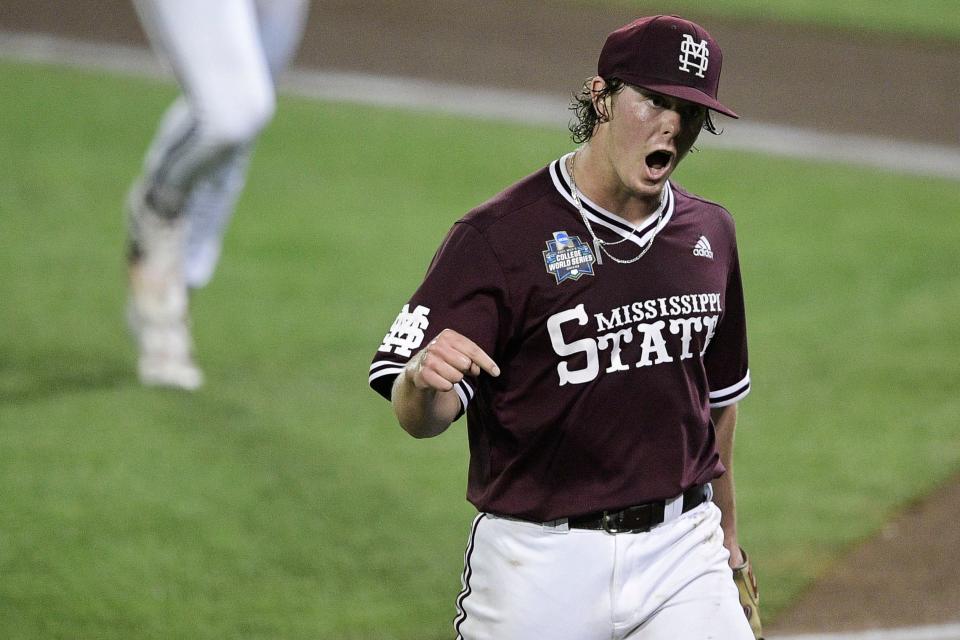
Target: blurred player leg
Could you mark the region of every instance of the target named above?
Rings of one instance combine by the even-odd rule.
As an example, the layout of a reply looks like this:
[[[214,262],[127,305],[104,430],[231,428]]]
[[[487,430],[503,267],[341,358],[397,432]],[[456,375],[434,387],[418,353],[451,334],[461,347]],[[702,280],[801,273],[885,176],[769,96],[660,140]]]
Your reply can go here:
[[[260,37],[270,71],[274,79],[288,67],[293,58],[302,37],[306,22],[309,6],[308,0],[257,0],[255,4]]]
[[[140,350],[138,370],[144,384],[194,389],[202,384],[202,373],[193,361],[187,310],[187,295],[183,267],[186,226],[185,206],[194,185],[221,158],[250,143],[270,118],[274,108],[274,93],[268,66],[259,44],[254,7],[248,0],[225,0],[196,3],[189,0],[137,0],[136,7],[153,46],[168,58],[185,95],[169,109],[147,155],[144,172],[131,190],[128,201],[130,245],[130,303],[127,316]]]
[[[224,235],[238,198],[245,184],[253,146],[252,142],[217,158],[213,167],[195,182],[185,206],[185,214],[188,221],[186,252],[184,266],[186,283],[189,288],[200,288],[206,285],[212,277],[219,259]],[[260,42],[274,83],[292,60],[303,34],[309,5],[308,0],[260,0],[255,5]]]
[[[245,184],[252,150],[252,143],[225,154],[217,167],[196,182],[185,205],[186,231],[186,242],[183,266],[186,285],[192,289],[201,288],[209,284],[219,260],[226,227]]]

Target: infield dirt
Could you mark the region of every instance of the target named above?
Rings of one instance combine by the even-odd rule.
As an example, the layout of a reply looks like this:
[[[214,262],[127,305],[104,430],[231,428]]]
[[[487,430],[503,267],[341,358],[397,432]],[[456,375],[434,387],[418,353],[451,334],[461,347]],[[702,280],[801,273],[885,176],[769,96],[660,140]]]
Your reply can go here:
[[[960,147],[960,42],[920,41],[874,34],[752,22],[731,22],[688,13],[704,24],[726,49],[721,99],[749,120]],[[632,12],[542,0],[524,2],[449,0],[434,3],[368,0],[359,11],[354,1],[316,2],[296,65],[305,67],[411,77],[439,81],[570,95],[583,79],[593,74],[598,45],[608,32],[635,17]],[[960,477],[956,477],[933,495],[906,509],[871,540],[864,541],[815,583],[793,607],[767,623],[769,632],[795,632],[907,626],[960,621],[960,530],[954,518],[960,511]],[[144,37],[127,0],[5,0],[0,8],[0,29],[43,33],[126,44],[143,44]]]

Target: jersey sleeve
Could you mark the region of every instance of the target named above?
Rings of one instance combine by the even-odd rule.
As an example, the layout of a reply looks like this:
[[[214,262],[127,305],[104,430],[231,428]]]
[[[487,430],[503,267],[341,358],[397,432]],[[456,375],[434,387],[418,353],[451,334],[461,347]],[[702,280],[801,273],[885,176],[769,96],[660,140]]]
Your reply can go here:
[[[452,329],[472,340],[487,353],[494,357],[507,297],[505,281],[497,259],[482,234],[469,223],[459,221],[450,231],[433,259],[422,284],[402,308],[377,349],[369,369],[369,385],[389,401],[393,383],[411,357],[445,329]],[[476,380],[468,376],[454,386],[461,402],[462,415],[476,391]]]
[[[705,354],[704,359],[710,389],[709,396],[710,409],[719,408],[738,402],[749,393],[751,386],[748,358],[745,309],[741,275],[738,254],[734,243],[730,269],[725,295],[726,307],[716,333]]]

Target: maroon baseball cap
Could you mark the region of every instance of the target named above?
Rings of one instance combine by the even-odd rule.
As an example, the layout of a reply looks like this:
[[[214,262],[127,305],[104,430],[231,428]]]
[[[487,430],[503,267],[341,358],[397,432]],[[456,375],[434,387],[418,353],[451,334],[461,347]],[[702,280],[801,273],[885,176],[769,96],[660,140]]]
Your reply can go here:
[[[619,79],[631,85],[698,104],[734,118],[740,117],[717,100],[717,95],[722,62],[722,53],[720,47],[707,31],[695,23],[676,16],[659,15],[639,19],[612,32],[605,42],[598,61],[598,74],[603,77]]]

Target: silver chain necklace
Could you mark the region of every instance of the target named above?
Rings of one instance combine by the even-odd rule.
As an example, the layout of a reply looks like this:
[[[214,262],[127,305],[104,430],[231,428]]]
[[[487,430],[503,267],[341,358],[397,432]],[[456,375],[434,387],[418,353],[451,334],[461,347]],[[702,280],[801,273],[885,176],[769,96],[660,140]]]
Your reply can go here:
[[[582,204],[574,176],[574,171],[576,155],[574,151],[569,171],[572,195],[582,219],[592,238],[598,265],[602,264],[602,254],[604,253],[615,262],[621,264],[632,264],[644,256],[651,248],[658,229],[662,221],[663,213],[666,208],[662,200],[658,209],[657,221],[650,239],[638,255],[630,259],[621,259],[615,256],[607,249],[606,245],[618,245],[632,238],[636,230],[632,224],[630,234],[620,240],[613,242],[608,242],[598,238],[592,227]]]

